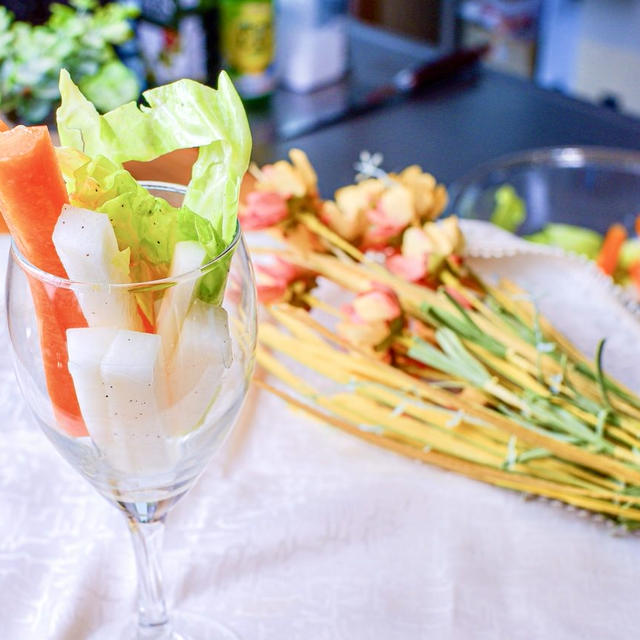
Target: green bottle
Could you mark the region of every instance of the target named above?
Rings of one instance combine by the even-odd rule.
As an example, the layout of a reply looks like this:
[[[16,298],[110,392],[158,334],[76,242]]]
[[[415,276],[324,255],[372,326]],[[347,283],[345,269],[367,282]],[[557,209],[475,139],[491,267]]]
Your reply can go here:
[[[274,61],[274,8],[271,0],[220,0],[220,25],[221,49],[223,64],[229,72],[240,95],[247,99],[257,99],[268,95],[273,91],[275,84]]]

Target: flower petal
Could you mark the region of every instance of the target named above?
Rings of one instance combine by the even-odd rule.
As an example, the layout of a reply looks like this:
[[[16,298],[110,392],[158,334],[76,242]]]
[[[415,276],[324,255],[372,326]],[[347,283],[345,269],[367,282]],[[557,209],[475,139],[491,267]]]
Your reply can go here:
[[[247,195],[245,204],[239,208],[239,217],[241,226],[245,230],[255,230],[264,229],[275,225],[287,217],[288,213],[287,202],[281,194],[269,191],[252,191]]]
[[[368,322],[385,321],[389,321],[393,320],[401,315],[401,309],[395,295],[385,291],[375,290],[360,294],[353,300],[352,305],[357,315],[363,320]]]
[[[386,266],[391,272],[409,282],[417,282],[423,279],[426,274],[426,260],[424,256],[412,256],[410,257],[399,254],[395,254],[386,259]]]

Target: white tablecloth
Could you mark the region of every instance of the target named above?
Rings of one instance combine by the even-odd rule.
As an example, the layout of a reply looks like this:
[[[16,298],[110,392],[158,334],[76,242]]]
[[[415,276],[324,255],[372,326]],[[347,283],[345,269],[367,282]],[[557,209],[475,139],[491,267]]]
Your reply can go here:
[[[617,537],[603,524],[542,501],[527,502],[520,496],[410,461],[368,445],[286,409],[280,401],[263,393],[252,393],[238,427],[190,494],[178,504],[168,520],[164,560],[169,605],[218,618],[248,640],[348,640],[477,639],[540,640],[632,638],[640,627],[640,537]],[[0,455],[0,637],[4,640],[80,640],[91,637],[104,624],[127,615],[135,608],[135,573],[124,517],[98,495],[63,461],[29,419],[8,365],[5,329],[0,333],[0,415],[4,430]],[[505,270],[534,288],[544,309],[586,349],[592,350],[603,331],[612,335],[606,358],[608,367],[632,383],[640,364],[640,334],[635,319],[612,298],[606,287],[564,258],[547,257],[533,269],[530,258],[515,257],[481,264],[486,272]]]

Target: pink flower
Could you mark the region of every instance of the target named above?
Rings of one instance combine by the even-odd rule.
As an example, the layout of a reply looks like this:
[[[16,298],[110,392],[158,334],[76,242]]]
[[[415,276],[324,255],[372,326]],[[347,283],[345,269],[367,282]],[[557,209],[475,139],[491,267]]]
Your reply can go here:
[[[282,281],[289,283],[296,279],[302,272],[303,270],[283,259],[276,256],[273,263],[266,265],[258,265],[257,269],[262,273],[275,280]]]
[[[287,288],[286,283],[280,281],[270,282],[261,281],[257,278],[256,285],[256,289],[259,302],[263,304],[268,305],[282,300],[285,296]]]
[[[395,323],[397,319],[402,317],[402,311],[395,293],[390,289],[381,285],[374,285],[374,289],[358,294],[351,303],[342,307],[342,311],[346,316],[346,320],[337,325],[338,333],[352,344],[372,351],[377,357],[386,358],[388,354],[389,344],[382,351],[380,347],[402,328],[402,323]]]
[[[258,230],[267,228],[277,224],[287,217],[288,213],[287,201],[283,196],[278,193],[270,191],[252,191],[247,196],[245,204],[240,207],[239,214],[240,223],[244,231],[251,230]]]
[[[390,240],[400,235],[412,221],[414,215],[413,200],[410,192],[400,184],[396,184],[382,193],[375,207],[368,210],[366,216],[371,226],[367,231],[363,240],[363,249],[381,249],[388,245]]]
[[[369,350],[373,356],[386,359],[387,351],[382,351],[378,350],[379,345],[383,344],[390,337],[390,330],[387,323],[381,321],[364,323],[365,322],[352,322],[348,321],[339,323],[336,328],[339,335],[351,344],[363,349]]]
[[[390,289],[381,286],[377,286],[372,290],[358,294],[350,305],[345,305],[342,310],[348,316],[350,321],[358,323],[366,323],[379,321],[390,322],[400,316],[402,312],[397,298],[394,292]]]
[[[381,249],[387,246],[390,240],[400,234],[406,226],[405,221],[395,219],[387,214],[380,204],[376,207],[367,211],[366,216],[371,226],[366,231],[362,244],[364,249]]]
[[[270,304],[275,302],[282,301],[287,298],[287,294],[292,284],[297,280],[307,276],[309,272],[290,263],[280,258],[276,257],[275,261],[270,264],[256,265],[256,287],[259,301],[264,304]]]
[[[424,278],[427,272],[427,267],[426,256],[406,256],[398,253],[388,257],[386,261],[386,266],[391,272],[409,282],[419,282]]]

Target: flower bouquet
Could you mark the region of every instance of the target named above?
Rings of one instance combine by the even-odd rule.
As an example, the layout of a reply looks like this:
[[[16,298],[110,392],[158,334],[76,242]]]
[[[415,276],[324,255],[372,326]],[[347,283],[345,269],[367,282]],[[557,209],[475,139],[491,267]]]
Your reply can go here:
[[[261,323],[257,359],[279,384],[258,381],[290,405],[369,442],[408,456],[494,485],[560,501],[606,517],[627,528],[640,527],[640,398],[602,371],[602,341],[592,362],[539,313],[531,296],[508,280],[493,286],[477,275],[464,258],[464,238],[455,216],[435,222],[447,204],[446,188],[415,165],[397,174],[382,172],[379,155],[363,154],[357,166],[359,182],[338,190],[333,200],[322,200],[318,194],[316,174],[303,152],[292,149],[290,160],[251,170],[255,181],[239,212],[244,230],[264,230],[277,239],[279,246],[256,250],[258,293],[273,321]],[[349,299],[333,305],[316,288],[327,281]],[[301,377],[300,367],[314,373]]]

